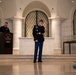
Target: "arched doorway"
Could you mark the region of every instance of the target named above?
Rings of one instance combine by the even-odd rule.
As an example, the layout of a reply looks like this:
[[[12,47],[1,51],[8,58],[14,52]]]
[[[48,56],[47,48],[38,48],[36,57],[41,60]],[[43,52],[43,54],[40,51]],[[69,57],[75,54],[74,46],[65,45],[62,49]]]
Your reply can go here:
[[[76,35],[76,10],[74,11],[73,20],[73,34]]]
[[[32,30],[34,25],[38,24],[38,23],[41,18],[44,22],[45,30],[45,37],[49,37],[49,23],[47,15],[43,12],[38,10],[34,11],[33,11],[29,13],[26,17],[25,22],[25,37],[32,37]]]

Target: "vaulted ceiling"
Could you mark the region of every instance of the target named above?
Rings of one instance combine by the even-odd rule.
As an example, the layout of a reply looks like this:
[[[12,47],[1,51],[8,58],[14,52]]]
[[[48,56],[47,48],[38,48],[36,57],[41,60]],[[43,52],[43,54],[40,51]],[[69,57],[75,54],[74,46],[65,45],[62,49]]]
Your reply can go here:
[[[15,16],[17,14],[17,11],[18,10],[17,7],[19,7],[19,6],[17,6],[18,1],[20,4],[19,5],[21,4],[20,2],[22,2],[22,0],[1,0],[2,2],[0,2],[0,17],[5,17],[6,19],[7,17],[12,17],[12,16]],[[76,0],[65,0],[65,2],[68,2],[68,4],[71,4],[71,5],[76,5]],[[59,4],[57,5],[59,7],[58,9],[62,7],[60,7],[61,5],[65,5],[65,3],[64,4]],[[59,2],[59,1],[62,1],[61,3],[64,1],[64,0],[57,0]],[[29,1],[36,1],[36,0],[29,0]],[[61,13],[59,9],[59,12],[60,12],[59,14]],[[21,1],[19,2],[19,1]],[[11,12],[9,13],[9,12]],[[24,1],[24,0],[23,0]],[[26,0],[25,0],[26,1]],[[37,0],[38,1],[38,0]],[[40,1],[40,0],[39,0]],[[61,10],[62,10],[62,9]],[[67,15],[67,14],[66,14]]]
[[[2,16],[4,17],[8,17],[6,16],[10,17],[14,15],[16,15],[16,4],[15,0],[2,0],[0,3],[0,7],[3,14]],[[12,13],[9,13],[10,12]]]

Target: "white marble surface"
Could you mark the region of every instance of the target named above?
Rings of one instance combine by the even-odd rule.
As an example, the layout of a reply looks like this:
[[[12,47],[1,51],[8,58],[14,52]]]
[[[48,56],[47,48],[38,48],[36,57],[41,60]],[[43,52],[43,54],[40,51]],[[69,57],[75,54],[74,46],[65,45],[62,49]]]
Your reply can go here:
[[[76,65],[76,63],[72,62],[74,61],[69,62],[68,60],[68,62],[64,60],[65,61],[49,61],[45,62],[47,61],[40,63],[38,63],[38,62],[34,64],[33,62],[29,61],[20,61],[12,62],[6,61],[8,62],[1,62],[0,60],[0,75],[76,75],[76,69],[73,68],[73,65]]]
[[[24,55],[34,55],[34,43],[33,38],[30,38],[23,37],[19,38],[19,54]],[[43,49],[43,55],[53,55],[54,53],[54,38],[50,37],[46,37],[44,42]]]

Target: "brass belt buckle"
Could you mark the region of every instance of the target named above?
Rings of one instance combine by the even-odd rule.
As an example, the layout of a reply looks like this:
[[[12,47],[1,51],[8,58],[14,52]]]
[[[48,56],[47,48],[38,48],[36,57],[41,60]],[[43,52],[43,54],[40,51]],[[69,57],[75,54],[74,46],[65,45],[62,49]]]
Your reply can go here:
[[[41,34],[40,31],[39,34]]]

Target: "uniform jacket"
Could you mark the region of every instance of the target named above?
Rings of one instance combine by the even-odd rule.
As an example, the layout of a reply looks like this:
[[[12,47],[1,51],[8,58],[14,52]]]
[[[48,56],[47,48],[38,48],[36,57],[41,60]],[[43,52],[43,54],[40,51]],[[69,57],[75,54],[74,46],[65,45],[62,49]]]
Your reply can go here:
[[[34,41],[37,40],[39,41],[37,42],[41,42],[44,41],[44,35],[43,34],[45,33],[45,29],[44,26],[42,26],[34,25],[33,32]]]
[[[7,27],[1,26],[0,28],[0,32],[10,32],[9,28]]]

